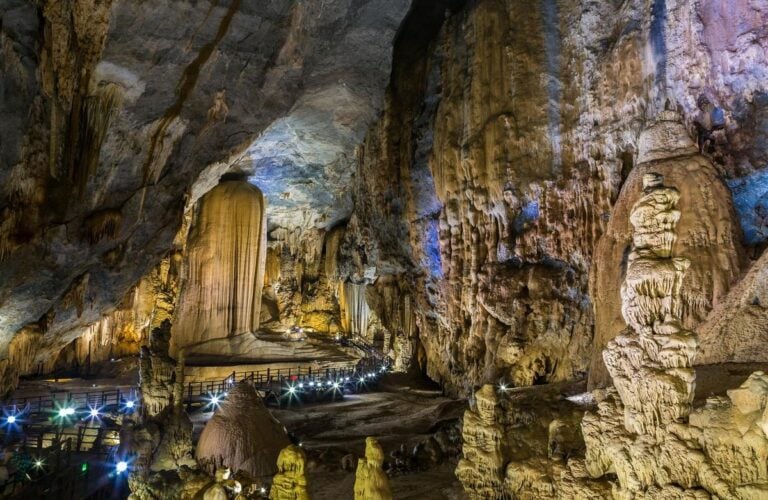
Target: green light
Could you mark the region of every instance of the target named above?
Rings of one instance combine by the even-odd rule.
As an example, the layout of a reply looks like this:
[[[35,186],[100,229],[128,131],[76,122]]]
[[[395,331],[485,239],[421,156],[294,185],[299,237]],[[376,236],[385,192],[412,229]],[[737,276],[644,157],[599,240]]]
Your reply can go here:
[[[81,464],[81,471],[83,474],[87,473],[89,466],[87,462]]]

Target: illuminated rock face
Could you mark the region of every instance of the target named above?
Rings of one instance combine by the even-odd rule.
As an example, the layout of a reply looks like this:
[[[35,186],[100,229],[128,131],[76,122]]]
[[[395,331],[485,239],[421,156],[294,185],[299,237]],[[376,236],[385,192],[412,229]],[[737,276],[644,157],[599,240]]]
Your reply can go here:
[[[637,333],[646,332],[658,322],[663,324],[668,316],[676,318],[682,328],[692,330],[707,318],[708,313],[722,302],[733,281],[738,277],[744,260],[737,220],[730,194],[713,163],[697,151],[677,113],[663,110],[639,136],[638,164],[628,176],[613,210],[605,233],[597,244],[595,260],[604,264],[592,267],[591,279],[595,316],[595,342],[589,376],[591,387],[605,386],[609,378],[600,351],[627,325]],[[654,174],[673,190],[652,186]],[[675,206],[685,207],[687,216],[681,217]],[[711,334],[703,332],[702,341],[708,342]],[[669,258],[673,254],[688,260]]]
[[[187,258],[178,309],[172,335],[172,353],[183,347],[214,339],[234,336],[238,334],[257,331],[259,325],[262,289],[266,259],[266,211],[263,197],[259,189],[244,181],[229,180],[223,182],[200,199],[198,210],[191,228],[187,246]]]
[[[281,450],[277,462],[277,467],[278,471],[273,480],[269,495],[270,500],[309,500],[310,498],[307,488],[307,480],[305,474],[306,456],[303,450],[299,446],[293,445],[289,445]]]
[[[365,458],[359,460],[356,473],[354,491],[354,496],[355,500],[391,500],[393,498],[388,478],[383,469],[384,457],[385,456],[381,446],[375,438],[369,437],[366,439]]]
[[[681,319],[685,290],[684,274],[692,262],[675,252],[675,241],[685,220],[697,213],[682,202],[678,186],[672,186],[658,173],[650,172],[643,175],[643,192],[632,207],[628,220],[632,227],[633,246],[627,260],[627,268],[621,295],[622,311],[629,328],[610,341],[603,354],[614,388],[593,391],[596,409],[585,414],[580,424],[586,452],[563,463],[539,457],[514,460],[507,465],[505,483],[508,494],[515,498],[534,498],[542,494],[562,498],[698,498],[759,499],[768,493],[766,414],[768,410],[768,379],[763,372],[755,372],[737,389],[729,390],[726,396],[710,396],[703,407],[693,408],[695,381],[693,363],[699,345],[696,334],[683,328]],[[658,150],[657,146],[680,142],[670,134],[650,135],[644,150]],[[660,168],[677,156],[670,149],[653,157],[654,168]],[[671,117],[665,113],[659,122],[672,122]],[[650,126],[651,133],[660,129],[658,121]]]
[[[502,451],[504,447],[504,429],[501,423],[502,416],[494,385],[484,385],[475,395],[475,408],[465,411],[462,432],[463,445],[462,450],[463,457],[460,461],[456,470],[456,474],[469,497],[476,500],[487,499],[502,499],[504,494],[503,486],[505,459]]]
[[[630,218],[633,229],[633,247],[628,259],[626,275],[622,291],[622,313],[630,329],[610,342],[603,355],[608,370],[624,405],[626,430],[636,434],[662,432],[669,424],[682,421],[687,415],[693,402],[695,373],[692,367],[698,344],[696,335],[682,328],[680,320],[682,307],[681,290],[684,274],[691,262],[683,257],[673,257],[672,248],[676,238],[676,227],[681,215],[677,208],[679,193],[677,189],[663,186],[663,176],[651,172],[643,177],[643,194],[633,207]]]
[[[299,2],[283,0],[265,3],[249,0],[185,2],[131,2],[86,0],[26,2],[11,0],[3,5],[1,34],[5,42],[0,84],[10,95],[0,103],[0,322],[0,370],[13,386],[13,369],[6,370],[10,341],[16,333],[45,319],[44,335],[65,345],[120,304],[137,282],[167,256],[181,222],[186,201],[206,193],[235,162],[246,169],[274,205],[273,216],[285,225],[327,227],[348,216],[351,208],[349,190],[354,148],[379,110],[390,69],[392,40],[411,3],[405,0]],[[90,275],[82,311],[61,300],[86,272]],[[40,355],[44,359],[55,357],[60,345]]]
[[[235,472],[242,470],[255,479],[270,477],[276,472],[275,463],[279,465],[278,452],[290,443],[285,429],[271,414],[253,388],[245,383],[240,383],[230,391],[220,404],[220,407],[206,425],[200,437],[196,450],[196,457],[202,468],[212,475],[217,468],[226,467]]]

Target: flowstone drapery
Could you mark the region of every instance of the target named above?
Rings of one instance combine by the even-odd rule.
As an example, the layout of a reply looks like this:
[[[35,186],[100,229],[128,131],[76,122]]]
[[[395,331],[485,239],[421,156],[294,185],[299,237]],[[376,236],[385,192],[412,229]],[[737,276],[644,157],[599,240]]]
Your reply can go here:
[[[224,179],[221,183],[201,198],[197,215],[191,229],[188,241],[188,253],[171,343],[172,356],[180,348],[209,340],[257,331],[260,319],[261,296],[266,260],[266,207],[261,191],[244,180]]]

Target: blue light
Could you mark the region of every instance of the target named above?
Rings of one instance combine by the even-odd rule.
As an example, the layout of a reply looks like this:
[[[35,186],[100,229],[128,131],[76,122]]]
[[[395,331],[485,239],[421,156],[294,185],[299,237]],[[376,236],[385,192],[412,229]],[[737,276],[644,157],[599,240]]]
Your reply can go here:
[[[16,417],[13,415],[11,415],[7,417],[7,423],[12,425],[16,423]]]
[[[116,463],[116,467],[115,469],[118,475],[128,470],[128,463],[125,461],[120,461]]]

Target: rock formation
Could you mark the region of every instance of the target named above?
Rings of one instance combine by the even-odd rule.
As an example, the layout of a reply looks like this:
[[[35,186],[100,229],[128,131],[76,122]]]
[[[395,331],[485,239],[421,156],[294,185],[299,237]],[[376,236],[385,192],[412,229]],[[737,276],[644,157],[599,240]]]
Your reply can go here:
[[[463,457],[456,468],[456,475],[462,483],[466,492],[471,499],[500,499],[504,497],[503,483],[504,479],[504,467],[507,461],[503,453],[504,428],[501,423],[502,417],[494,385],[485,384],[475,395],[474,408],[465,411],[462,432],[463,447],[462,452]]]
[[[382,447],[375,438],[366,437],[365,458],[359,459],[355,477],[354,496],[355,500],[391,500],[393,498],[388,478],[383,469],[384,459],[384,453]]]
[[[277,460],[277,473],[273,479],[269,495],[270,500],[309,500],[310,498],[307,487],[307,480],[305,474],[306,455],[300,446],[290,445],[282,449]]]
[[[692,329],[705,319],[710,310],[722,301],[732,282],[740,273],[743,257],[737,220],[729,192],[712,163],[698,152],[675,112],[663,110],[640,135],[638,164],[628,176],[611,216],[606,233],[598,243],[595,259],[612,265],[594,266],[592,274],[595,316],[595,353],[599,353],[623,326],[624,321],[637,330],[641,325],[627,317],[625,293],[634,294],[630,265],[625,272],[625,261],[631,245],[642,251],[661,252],[667,256],[672,252],[686,257],[690,262],[684,275],[676,275],[674,260],[667,260],[667,277],[679,276],[681,281],[667,281],[679,289],[674,293],[675,315],[685,329]],[[647,227],[638,226],[643,218],[652,217],[657,205],[665,201],[646,195],[645,178],[652,173],[662,176],[667,183],[675,186],[674,200],[684,206],[690,215],[678,221],[661,220]],[[589,374],[591,387],[605,385],[606,373],[601,357],[594,353]],[[678,227],[674,236],[670,229],[663,230],[657,225],[673,223]],[[652,319],[665,320],[654,310]],[[637,266],[642,267],[644,262],[656,262],[641,259]],[[621,284],[624,271],[629,279]],[[664,191],[657,191],[657,196],[665,196]],[[631,231],[627,219],[636,230]],[[641,198],[647,201],[640,207]]]
[[[640,435],[663,431],[671,423],[684,421],[693,403],[695,376],[693,362],[699,342],[694,333],[683,329],[681,322],[683,304],[681,292],[683,277],[690,264],[689,259],[673,256],[672,249],[677,236],[676,227],[681,215],[677,207],[680,191],[663,185],[663,177],[655,172],[643,176],[643,194],[633,207],[630,218],[633,229],[633,246],[628,258],[625,280],[621,290],[622,313],[630,329],[609,343],[603,354],[606,365],[623,404],[625,413],[624,424],[628,431]]]
[[[244,181],[225,180],[200,199],[198,211],[191,227],[187,248],[187,258],[172,339],[172,354],[184,347],[217,338],[224,338],[258,330],[266,254],[266,207],[260,190]]]
[[[354,148],[380,107],[391,63],[391,48],[399,24],[410,6],[407,0],[386,1],[301,3],[285,0],[264,4],[235,0],[183,4],[165,0],[153,3],[85,0],[26,2],[11,0],[2,10],[3,57],[0,84],[12,97],[1,102],[0,163],[0,358],[7,359],[9,341],[22,328],[48,317],[48,336],[70,341],[84,328],[110,312],[137,282],[166,256],[181,222],[187,194],[193,201],[213,187],[234,162],[261,181],[282,226],[303,227],[303,213],[311,225],[332,226],[350,214],[350,196],[344,192],[351,179]],[[90,277],[83,314],[59,306],[70,285],[87,272]],[[306,177],[323,178],[307,184]],[[42,357],[55,356],[55,348]]]
[[[142,409],[148,417],[155,417],[168,407],[174,405],[176,384],[183,384],[183,356],[179,359],[178,363],[168,356],[171,331],[170,321],[166,319],[160,326],[153,331],[150,340],[149,346],[142,346],[139,367],[139,383],[142,394]]]
[[[273,417],[253,387],[243,381],[229,391],[226,399],[222,401],[221,406],[206,424],[198,442],[195,454],[200,465],[212,475],[217,468],[227,467],[235,472],[244,471],[254,479],[262,479],[270,477],[276,472],[275,463],[279,465],[278,454],[289,442],[285,428]]]
[[[697,335],[682,326],[685,285],[684,276],[690,261],[674,252],[677,235],[684,220],[694,215],[688,211],[677,188],[668,186],[661,174],[650,172],[643,175],[643,192],[633,206],[628,218],[632,226],[632,248],[627,259],[625,279],[621,291],[622,312],[629,328],[609,343],[602,355],[615,387],[593,392],[597,410],[585,413],[581,425],[585,449],[583,458],[578,454],[564,461],[551,453],[515,458],[505,467],[504,492],[511,497],[524,499],[541,497],[576,498],[761,498],[768,493],[768,478],[763,465],[768,454],[768,436],[764,427],[768,396],[768,381],[763,372],[755,372],[737,389],[728,391],[727,396],[709,397],[703,407],[694,408],[695,373],[693,363],[698,347]],[[478,481],[463,480],[464,487],[475,492]],[[498,481],[498,474],[477,474],[489,481]],[[654,159],[660,167],[666,160],[668,152]],[[674,136],[666,135],[655,139],[674,140]]]

